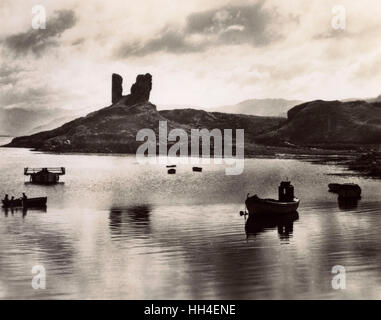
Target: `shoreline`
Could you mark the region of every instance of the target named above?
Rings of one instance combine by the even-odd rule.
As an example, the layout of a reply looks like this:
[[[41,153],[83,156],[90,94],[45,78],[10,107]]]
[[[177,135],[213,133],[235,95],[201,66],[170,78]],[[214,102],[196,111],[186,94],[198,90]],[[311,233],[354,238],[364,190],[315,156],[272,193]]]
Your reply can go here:
[[[348,171],[348,176],[359,176],[376,179],[381,179],[381,152],[377,152],[372,149],[364,147],[360,149],[341,149],[310,147],[285,147],[250,144],[244,154],[244,158],[251,159],[259,158],[266,159],[292,159],[319,164],[332,165],[343,167]],[[87,155],[91,154],[96,155],[137,155],[133,152],[112,152],[110,149],[105,152],[97,152],[94,150],[83,150],[79,151],[71,150],[44,150],[36,148],[24,148],[31,151],[51,154],[78,155],[78,154]],[[14,147],[7,145],[3,145],[2,148],[23,148],[25,147]]]

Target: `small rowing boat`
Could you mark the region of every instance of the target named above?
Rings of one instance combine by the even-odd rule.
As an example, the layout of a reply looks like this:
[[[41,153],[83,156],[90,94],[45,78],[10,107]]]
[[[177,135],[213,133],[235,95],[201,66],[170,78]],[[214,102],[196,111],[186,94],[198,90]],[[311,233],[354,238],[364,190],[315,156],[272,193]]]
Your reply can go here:
[[[65,175],[66,171],[64,167],[46,168],[31,168],[27,167],[25,168],[24,169],[24,175],[30,177],[30,182],[36,184],[38,184],[49,185],[58,183],[61,175]]]
[[[287,214],[296,212],[298,208],[300,200],[294,197],[294,188],[289,181],[285,181],[280,183],[279,190],[279,200],[267,198],[265,199],[261,198],[256,195],[250,197],[248,196],[245,203],[250,215],[255,213],[258,214]]]
[[[298,208],[300,200],[295,198],[291,201],[285,202],[273,199],[262,199],[255,195],[250,197],[246,200],[246,204],[249,214],[257,213],[280,214],[287,214],[296,212]]]

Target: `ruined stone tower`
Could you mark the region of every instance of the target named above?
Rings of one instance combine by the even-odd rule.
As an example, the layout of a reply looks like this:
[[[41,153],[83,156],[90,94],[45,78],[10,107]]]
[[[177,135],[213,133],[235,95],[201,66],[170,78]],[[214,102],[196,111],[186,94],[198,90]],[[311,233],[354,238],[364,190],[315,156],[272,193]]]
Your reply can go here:
[[[123,88],[122,87],[123,78],[118,74],[114,74],[116,73],[112,74],[112,102],[113,104],[118,102],[122,97]]]
[[[152,88],[152,77],[150,73],[144,74],[139,74],[136,79],[136,81],[131,87],[129,96],[122,96],[123,90],[122,85],[123,79],[121,75],[113,73],[112,76],[112,103],[114,104],[118,102],[122,98],[124,98],[124,105],[131,105],[148,102],[150,96],[150,92]]]

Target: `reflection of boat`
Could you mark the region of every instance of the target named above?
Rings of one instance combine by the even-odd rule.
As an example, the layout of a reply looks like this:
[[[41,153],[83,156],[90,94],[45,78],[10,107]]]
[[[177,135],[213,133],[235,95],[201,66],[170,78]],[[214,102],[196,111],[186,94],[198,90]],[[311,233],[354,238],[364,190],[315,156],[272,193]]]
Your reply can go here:
[[[176,173],[176,169],[169,169],[168,172],[168,174],[175,174]]]
[[[58,183],[60,175],[64,175],[65,173],[65,169],[64,167],[52,168],[30,168],[26,167],[25,169],[24,167],[24,175],[29,176],[30,176],[30,182],[38,184],[53,184]]]
[[[39,208],[46,207],[47,199],[47,197],[39,197],[35,198],[27,198],[26,200],[20,199],[15,199],[12,201],[6,201],[2,200],[3,206],[5,208],[23,207],[26,208]]]
[[[293,232],[293,223],[300,218],[297,212],[287,214],[281,215],[250,215],[245,224],[245,229],[247,236],[256,235],[260,233],[264,232],[269,229],[277,228],[279,234],[281,238],[288,238]]]
[[[191,169],[195,172],[202,172],[202,168],[200,167],[194,167]]]
[[[359,199],[361,196],[361,189],[359,185],[352,183],[339,184],[337,183],[332,183],[328,185],[330,193],[331,192],[333,192],[338,194],[340,199],[341,198],[355,198]]]
[[[17,213],[21,212],[24,218],[27,214],[29,209],[30,210],[34,212],[46,213],[47,211],[47,210],[46,206],[43,207],[35,207],[31,208],[25,207],[3,207],[2,210],[3,211],[5,216],[9,216],[8,215],[10,212],[13,216],[16,212]]]
[[[150,227],[150,215],[151,209],[150,205],[144,205],[139,205],[124,207],[115,207],[111,208],[109,218],[109,225],[111,233],[113,239],[130,238],[145,236],[151,232]]]
[[[299,205],[299,199],[294,197],[294,188],[289,181],[282,181],[278,189],[279,193],[279,200],[271,199],[264,199],[260,198],[256,195],[250,197],[248,196],[245,202],[247,208],[250,214],[258,213],[273,214],[286,214],[291,213],[296,211]]]
[[[340,198],[339,196],[338,201],[338,203],[339,209],[343,210],[347,210],[356,209],[358,205],[359,199],[360,198]]]

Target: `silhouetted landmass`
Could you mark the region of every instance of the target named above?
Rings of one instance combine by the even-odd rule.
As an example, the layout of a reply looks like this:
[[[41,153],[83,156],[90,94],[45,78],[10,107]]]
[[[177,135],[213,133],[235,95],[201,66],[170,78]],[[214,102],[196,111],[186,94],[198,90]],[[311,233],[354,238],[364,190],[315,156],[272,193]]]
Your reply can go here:
[[[137,148],[142,142],[136,141],[136,133],[143,128],[153,129],[158,136],[159,121],[167,121],[168,131],[177,128],[184,129],[188,134],[193,129],[197,128],[201,129],[205,128],[211,130],[215,128],[224,129],[245,129],[245,140],[249,145],[256,135],[280,125],[285,118],[270,118],[240,115],[234,115],[218,113],[211,113],[199,110],[190,109],[184,110],[157,111],[156,106],[148,102],[135,104],[129,106],[124,104],[126,98],[123,98],[117,103],[67,123],[57,129],[41,132],[34,135],[14,138],[8,147],[24,147],[44,151],[71,152],[135,153]]]
[[[156,106],[148,101],[152,85],[152,78],[150,74],[138,75],[136,82],[132,85],[130,94],[123,97],[120,86],[123,78],[113,75],[112,98],[116,102],[109,106],[67,123],[58,128],[27,136],[14,138],[8,147],[24,147],[44,151],[67,152],[94,152],[117,153],[135,153],[138,146],[143,143],[135,140],[138,131],[145,128],[152,129],[158,135],[159,121],[167,121],[168,131],[176,128],[183,129],[188,133],[193,129],[245,129],[245,140],[248,148],[253,148],[251,142],[257,135],[278,127],[286,119],[282,118],[260,117],[244,115],[213,113],[200,110],[188,109],[165,111],[157,111]]]
[[[267,145],[288,146],[286,145],[303,146],[317,146],[321,148],[350,148],[362,146],[376,146],[381,144],[381,103],[377,102],[373,103],[369,103],[365,101],[355,101],[347,102],[318,100],[301,104],[289,110],[287,120],[278,129],[270,131],[257,137],[256,141]]]
[[[217,112],[208,112],[203,110],[189,109],[177,109],[173,110],[165,110],[158,112],[166,118],[176,122],[187,128],[205,128],[210,130],[216,128],[223,130],[224,129],[245,129],[245,143],[253,143],[254,138],[260,134],[267,132],[280,126],[286,119],[279,117],[268,117],[252,116],[240,114],[229,114]]]

